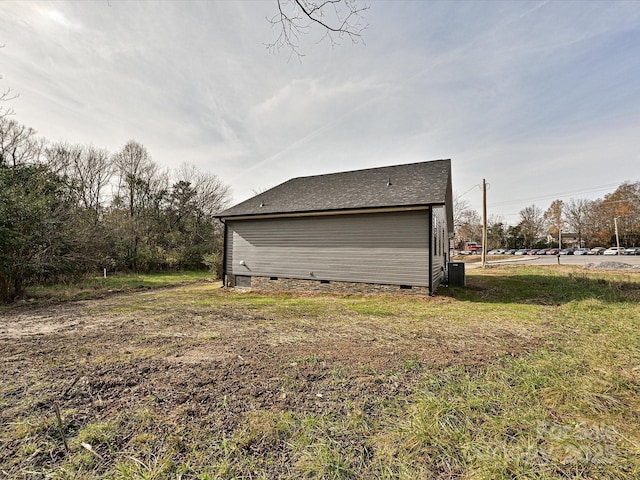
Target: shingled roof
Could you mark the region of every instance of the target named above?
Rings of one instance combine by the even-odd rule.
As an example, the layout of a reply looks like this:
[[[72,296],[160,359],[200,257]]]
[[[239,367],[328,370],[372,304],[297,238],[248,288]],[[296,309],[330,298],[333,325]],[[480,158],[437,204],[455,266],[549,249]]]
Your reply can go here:
[[[451,172],[451,160],[446,159],[431,161],[304,177],[294,178],[234,206],[218,214],[219,218],[324,212],[347,210],[412,207],[432,205],[446,205],[450,208],[448,214],[452,221],[451,207],[452,201]]]

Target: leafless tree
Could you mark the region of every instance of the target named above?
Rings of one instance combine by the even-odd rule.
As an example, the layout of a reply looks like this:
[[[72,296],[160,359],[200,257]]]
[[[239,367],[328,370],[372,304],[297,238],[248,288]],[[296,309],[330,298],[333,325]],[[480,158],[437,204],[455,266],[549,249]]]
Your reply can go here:
[[[136,217],[140,209],[150,206],[154,198],[160,196],[161,192],[167,190],[168,176],[152,159],[146,147],[135,141],[131,140],[118,152],[114,155],[112,160],[118,180],[117,189],[117,195],[126,206],[131,218]]]
[[[565,221],[568,227],[569,228],[578,235],[578,242],[581,247],[583,244],[583,237],[587,224],[589,211],[593,208],[592,202],[586,199],[575,199],[571,198],[564,206],[564,212]]]
[[[0,165],[14,168],[19,165],[38,162],[45,145],[44,139],[36,137],[36,131],[31,128],[20,124],[14,120],[6,117],[0,118]]]
[[[160,221],[162,205],[168,193],[168,173],[153,161],[146,147],[135,141],[131,140],[118,152],[112,156],[113,166],[117,181],[116,194],[112,202],[110,213],[110,222],[123,250],[120,254],[125,258],[126,267],[135,271],[146,268],[147,257],[157,248],[152,238],[155,225]]]
[[[217,175],[211,173],[199,171],[194,165],[186,163],[180,166],[177,171],[177,180],[188,183],[194,190],[193,202],[196,209],[208,216],[212,216],[229,206],[231,193],[230,187],[222,182]]]
[[[455,225],[455,234],[456,244],[468,241],[482,242],[482,220],[477,211],[470,209],[467,210],[464,210],[459,220],[461,223]]]
[[[332,45],[336,45],[346,38],[350,39],[353,44],[362,41],[362,35],[367,26],[363,21],[363,13],[370,7],[355,0],[277,0],[278,12],[267,20],[278,30],[278,37],[273,43],[267,44],[267,48],[273,51],[280,50],[284,48],[290,51],[291,56],[296,55],[299,59],[304,55],[300,48],[300,41],[302,36],[310,32],[313,26],[321,28],[323,32],[322,40],[328,39]]]
[[[536,241],[538,241],[543,233],[544,229],[544,219],[542,210],[534,205],[530,205],[532,206],[526,207],[519,212],[520,217],[520,221],[519,225],[526,245],[534,245]]]
[[[453,202],[453,214],[454,226],[457,227],[463,224],[463,223],[468,216],[467,211],[471,209],[470,202],[458,195],[454,195]]]
[[[181,261],[188,265],[203,264],[220,274],[222,254],[222,241],[223,237],[221,225],[213,216],[229,205],[230,197],[230,188],[226,185],[214,174],[200,171],[192,164],[185,163],[176,170],[176,180],[171,189],[171,205],[167,212],[170,223],[169,230],[173,238],[181,238],[184,246],[181,251]]]
[[[83,153],[79,160],[75,166],[76,175],[83,187],[82,192],[82,199],[84,207],[95,211],[96,217],[100,214],[103,192],[105,188],[109,183],[113,173],[107,150],[95,147],[91,145],[83,148]]]
[[[13,92],[9,87],[0,93],[0,102],[6,102],[15,99],[18,95]],[[0,103],[0,120],[6,117],[14,114],[14,109],[5,107]],[[0,80],[3,78],[0,76]]]
[[[459,195],[455,195],[453,201],[454,228],[455,236],[455,244],[457,245],[466,241],[481,241],[482,223],[481,218],[477,211],[471,208],[470,203]]]
[[[73,157],[80,157],[81,153],[81,146],[73,146],[63,142],[49,145],[45,149],[44,154],[47,164],[52,171],[57,174],[60,175],[72,176],[73,164],[79,160]]]
[[[93,146],[71,145],[62,142],[46,147],[45,156],[50,167],[56,173],[70,177],[77,183],[78,187],[80,207],[95,212],[96,221],[102,207],[104,190],[109,183],[113,174],[113,170],[107,150],[98,148]]]
[[[14,112],[12,108],[8,108],[3,106],[2,104],[18,97],[18,95],[8,88],[0,92],[0,120],[10,115],[13,115]],[[0,49],[5,47],[5,45],[0,45]],[[3,78],[0,74],[0,80]]]

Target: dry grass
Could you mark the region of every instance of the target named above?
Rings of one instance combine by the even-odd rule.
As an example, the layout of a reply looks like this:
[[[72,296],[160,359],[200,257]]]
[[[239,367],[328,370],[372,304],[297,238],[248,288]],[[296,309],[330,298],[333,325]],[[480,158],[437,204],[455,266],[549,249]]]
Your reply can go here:
[[[0,472],[8,478],[212,479],[217,478],[592,478],[631,479],[640,477],[640,338],[639,273],[587,272],[566,267],[501,267],[468,273],[468,288],[441,289],[437,297],[294,295],[227,291],[214,284],[200,284],[40,307],[5,310],[0,321]],[[60,409],[62,430],[57,423],[55,405]]]

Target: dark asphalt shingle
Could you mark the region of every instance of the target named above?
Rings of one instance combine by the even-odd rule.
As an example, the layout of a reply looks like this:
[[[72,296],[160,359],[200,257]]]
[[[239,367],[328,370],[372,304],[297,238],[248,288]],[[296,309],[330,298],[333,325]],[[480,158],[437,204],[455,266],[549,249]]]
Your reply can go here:
[[[259,215],[328,211],[336,210],[447,204],[451,209],[451,161],[447,159],[407,164],[305,177],[294,178],[221,212],[218,217],[254,216]]]

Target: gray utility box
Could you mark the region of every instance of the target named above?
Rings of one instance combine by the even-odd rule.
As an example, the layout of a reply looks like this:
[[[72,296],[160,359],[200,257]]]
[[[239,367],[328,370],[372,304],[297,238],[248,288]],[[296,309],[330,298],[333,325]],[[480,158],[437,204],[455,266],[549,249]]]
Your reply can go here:
[[[460,286],[464,287],[466,285],[465,272],[465,264],[462,262],[448,262],[448,282],[449,286]]]

